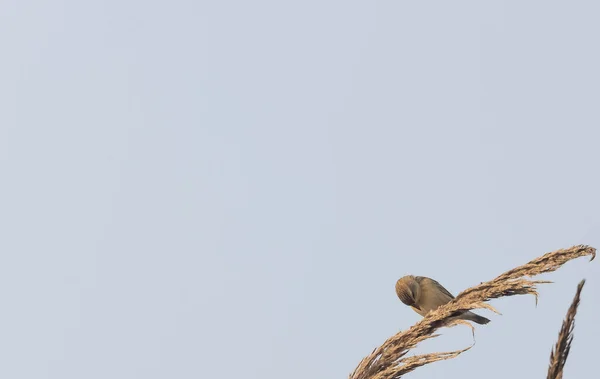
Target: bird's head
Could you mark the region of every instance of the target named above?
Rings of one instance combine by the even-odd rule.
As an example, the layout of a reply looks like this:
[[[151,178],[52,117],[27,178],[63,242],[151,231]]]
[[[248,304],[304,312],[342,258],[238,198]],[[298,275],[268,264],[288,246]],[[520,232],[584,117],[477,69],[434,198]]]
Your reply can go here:
[[[401,277],[397,282],[395,287],[398,298],[405,304],[413,307],[420,310],[420,308],[417,304],[420,297],[420,286],[412,275]]]

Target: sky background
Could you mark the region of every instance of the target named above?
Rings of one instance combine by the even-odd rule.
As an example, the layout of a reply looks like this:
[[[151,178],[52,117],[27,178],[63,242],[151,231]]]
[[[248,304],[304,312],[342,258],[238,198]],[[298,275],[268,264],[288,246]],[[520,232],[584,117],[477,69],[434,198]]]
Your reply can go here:
[[[600,2],[594,1],[301,1],[5,1],[0,2],[0,229],[0,357],[0,377],[76,379],[187,378],[346,378],[360,360],[388,337],[420,320],[418,315],[398,300],[393,289],[397,278],[409,274],[434,277],[455,294],[547,252],[581,243],[600,247],[600,160],[597,150],[600,137],[600,51],[598,47]],[[493,321],[476,329],[476,347],[453,360],[431,364],[409,374],[408,378],[545,378],[550,352],[579,280],[587,278],[564,378],[595,378],[599,338],[600,263],[579,259],[544,277],[555,282],[541,287],[538,307],[532,297],[515,297],[491,301],[504,315],[479,311]],[[457,327],[422,345],[415,354],[461,348],[473,343],[469,328]]]

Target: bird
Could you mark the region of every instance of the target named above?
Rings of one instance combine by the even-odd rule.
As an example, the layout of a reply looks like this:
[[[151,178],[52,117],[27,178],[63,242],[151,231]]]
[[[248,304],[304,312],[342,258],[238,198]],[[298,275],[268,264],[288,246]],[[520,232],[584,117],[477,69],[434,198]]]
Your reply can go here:
[[[397,281],[395,286],[396,294],[403,303],[409,306],[420,315],[423,316],[454,299],[454,296],[439,283],[433,279],[426,277],[409,275],[401,278]],[[479,324],[487,324],[490,320],[482,316],[476,314],[470,311],[465,311],[456,316],[457,319],[469,320]]]

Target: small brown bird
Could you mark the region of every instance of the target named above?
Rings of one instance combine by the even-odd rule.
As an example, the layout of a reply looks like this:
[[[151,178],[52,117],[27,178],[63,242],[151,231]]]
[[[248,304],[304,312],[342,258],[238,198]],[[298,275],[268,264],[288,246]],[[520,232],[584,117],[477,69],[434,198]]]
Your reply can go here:
[[[454,296],[435,280],[427,277],[407,275],[401,278],[397,281],[395,287],[397,295],[402,302],[410,307],[422,316],[444,304],[454,299]],[[487,324],[490,320],[482,316],[480,316],[470,311],[465,311],[455,318],[472,321],[481,324]]]

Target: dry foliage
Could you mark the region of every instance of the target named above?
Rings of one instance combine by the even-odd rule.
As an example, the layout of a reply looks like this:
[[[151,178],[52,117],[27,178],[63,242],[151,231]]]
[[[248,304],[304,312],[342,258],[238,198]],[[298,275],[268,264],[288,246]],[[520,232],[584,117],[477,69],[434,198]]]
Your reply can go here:
[[[550,363],[548,371],[547,379],[562,379],[563,375],[563,369],[567,359],[573,338],[574,322],[575,317],[580,300],[580,294],[585,283],[585,279],[579,283],[575,296],[564,320],[561,329],[559,333],[558,340],[550,356]]]
[[[410,357],[406,357],[407,353],[421,342],[437,336],[435,333],[439,328],[453,326],[457,324],[469,324],[465,321],[459,320],[447,320],[452,316],[461,311],[483,308],[499,313],[495,308],[485,302],[491,299],[507,296],[530,294],[534,295],[537,303],[537,284],[550,283],[546,281],[535,281],[523,278],[554,271],[570,260],[587,255],[592,255],[591,261],[595,258],[595,248],[584,245],[573,246],[573,247],[548,253],[522,266],[512,269],[492,280],[467,289],[456,296],[456,298],[432,312],[410,328],[391,337],[361,361],[349,379],[395,379],[419,367],[432,362],[454,358],[470,348],[449,352],[433,353]]]

